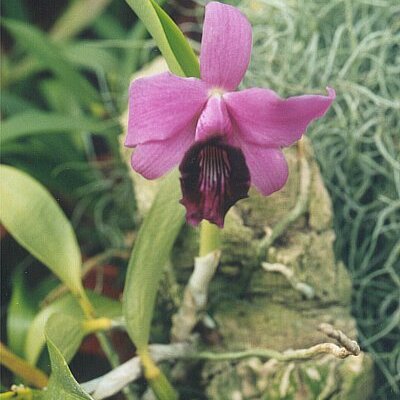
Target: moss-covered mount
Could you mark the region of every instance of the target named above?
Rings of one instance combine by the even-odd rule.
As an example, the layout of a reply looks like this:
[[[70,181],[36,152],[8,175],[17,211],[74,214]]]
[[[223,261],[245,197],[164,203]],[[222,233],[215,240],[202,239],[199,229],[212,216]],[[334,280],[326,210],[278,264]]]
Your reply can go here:
[[[223,339],[217,350],[237,350],[255,348],[268,348],[280,350],[303,348],[327,341],[326,337],[316,329],[320,323],[327,322],[342,330],[352,338],[357,336],[354,319],[350,315],[351,282],[344,265],[340,262],[336,262],[333,250],[335,235],[332,229],[332,210],[329,196],[323,184],[318,167],[314,160],[310,145],[306,144],[307,166],[311,175],[306,211],[268,248],[266,262],[284,264],[293,273],[292,280],[308,288],[308,293],[295,289],[285,276],[276,272],[268,272],[261,268],[257,256],[261,239],[273,230],[297,204],[301,181],[298,151],[295,146],[286,152],[290,170],[289,181],[283,190],[266,198],[253,191],[248,199],[241,201],[228,214],[223,235],[223,255],[220,269],[211,289],[210,298],[210,309]],[[356,357],[350,357],[344,361],[327,356],[322,359],[296,363],[261,362],[255,359],[242,361],[236,364],[207,364],[204,368],[204,377],[207,383],[207,395],[213,399],[349,399],[368,399],[373,391],[372,362],[366,354]],[[189,235],[185,232],[175,252],[174,265],[178,268],[190,268],[192,258],[196,253],[195,234]]]
[[[211,350],[219,351],[264,348],[279,350],[305,348],[328,340],[317,328],[320,323],[327,321],[353,338],[357,337],[355,322],[350,313],[351,281],[343,263],[336,261],[333,250],[335,235],[332,229],[332,207],[310,144],[305,140],[300,152],[295,145],[286,151],[290,173],[287,185],[280,191],[269,197],[262,197],[253,189],[249,198],[241,201],[228,213],[223,234],[223,254],[218,272],[211,285],[209,297],[209,313],[216,322],[218,334],[213,337],[223,337],[217,344],[205,344]],[[263,362],[257,359],[249,359],[234,363],[206,363],[203,367],[204,390],[209,399],[318,399],[367,400],[373,395],[373,368],[371,358],[362,352],[358,357],[351,356],[343,361],[330,356],[304,362],[288,363],[273,361]],[[304,165],[309,178],[309,183],[304,210],[267,249],[265,261],[284,265],[291,274],[291,282],[281,273],[267,271],[261,267],[258,255],[261,241],[296,208],[304,179]],[[193,267],[193,260],[198,250],[198,230],[185,225],[174,249],[172,261],[179,284],[184,285]],[[147,181],[132,172],[140,213],[145,214],[157,189],[157,183]],[[159,61],[149,67],[152,73],[164,69],[166,65]],[[129,161],[128,152],[123,151]],[[306,287],[307,291],[298,289]]]

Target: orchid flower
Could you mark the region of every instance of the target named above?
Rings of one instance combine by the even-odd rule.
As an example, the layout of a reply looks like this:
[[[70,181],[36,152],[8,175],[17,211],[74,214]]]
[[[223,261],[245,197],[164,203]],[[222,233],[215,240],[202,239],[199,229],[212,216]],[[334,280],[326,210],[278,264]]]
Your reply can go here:
[[[186,208],[187,221],[196,226],[203,218],[222,227],[226,211],[240,199],[247,197],[250,184],[254,185],[265,197],[282,188],[288,178],[288,167],[281,149],[299,140],[311,121],[324,115],[335,97],[334,89],[328,88],[328,96],[316,95],[305,95],[282,99],[271,89],[253,88],[235,92],[247,69],[250,59],[252,44],[252,31],[248,20],[234,7],[211,1],[206,7],[200,55],[200,79],[179,77],[167,72],[133,81],[130,87],[129,121],[125,146],[135,148],[131,160],[132,168],[149,180],[160,177],[179,164],[181,175],[182,203]]]

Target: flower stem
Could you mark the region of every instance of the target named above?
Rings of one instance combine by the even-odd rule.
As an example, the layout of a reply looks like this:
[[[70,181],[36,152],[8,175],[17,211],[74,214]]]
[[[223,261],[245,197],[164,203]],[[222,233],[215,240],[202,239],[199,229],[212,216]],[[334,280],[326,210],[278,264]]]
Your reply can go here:
[[[206,220],[202,220],[200,228],[200,241],[199,256],[202,257],[220,248],[221,242],[220,237],[221,229],[216,226],[217,225],[212,224]]]
[[[154,362],[149,353],[147,348],[138,353],[141,360],[143,367],[144,371],[144,375],[146,379],[153,391],[156,396],[159,400],[178,400],[178,395],[166,377],[163,373]]]

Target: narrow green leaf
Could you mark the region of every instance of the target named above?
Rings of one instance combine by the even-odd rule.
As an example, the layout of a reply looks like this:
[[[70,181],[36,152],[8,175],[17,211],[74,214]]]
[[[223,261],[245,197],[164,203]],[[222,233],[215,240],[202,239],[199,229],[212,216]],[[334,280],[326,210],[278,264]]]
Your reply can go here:
[[[56,78],[49,78],[47,79],[43,79],[40,83],[40,90],[48,106],[53,112],[51,113],[45,113],[42,111],[42,115],[51,116],[62,115],[63,117],[67,116],[71,119],[78,117],[82,118],[83,114],[81,107],[72,93],[66,93],[60,81]],[[36,116],[34,120],[32,115],[29,111],[27,115],[35,121],[36,121]],[[17,118],[19,116],[13,116],[13,118]],[[53,127],[57,128],[56,123]],[[41,116],[38,115],[40,121]],[[60,141],[60,138],[56,139]]]
[[[55,314],[61,314],[72,317],[83,322],[84,316],[82,311],[77,301],[71,294],[67,294],[41,310],[35,317],[29,328],[26,339],[25,346],[25,357],[31,365],[35,365],[39,358],[41,352],[45,343],[45,329],[47,321]],[[90,301],[94,308],[96,313],[99,317],[118,318],[122,315],[122,306],[120,302],[110,299],[92,292],[88,291],[87,294]]]
[[[21,137],[49,133],[58,133],[72,131],[89,131],[95,133],[107,132],[111,128],[116,126],[115,121],[99,121],[83,116],[73,116],[54,113],[49,113],[38,111],[28,111],[13,116],[2,123],[2,134],[0,138],[0,143],[3,144],[9,141],[17,139]]]
[[[78,41],[80,42],[70,43],[63,47],[63,53],[68,59],[73,64],[83,68],[86,68],[95,72],[102,70],[108,73],[116,69],[118,61],[110,52],[105,49],[100,47],[100,41]]]
[[[91,24],[91,29],[95,32],[96,36],[101,38],[108,39],[114,39],[123,38],[125,35],[125,27],[121,23],[121,22],[117,16],[110,13],[104,13],[94,20],[92,26]]]
[[[161,23],[171,49],[180,65],[185,76],[192,77],[200,77],[200,66],[197,57],[188,43],[182,32],[179,28],[169,16],[154,0],[150,0],[156,12]]]
[[[139,65],[140,56],[142,55],[143,49],[127,48],[120,63],[120,73],[122,76],[122,81],[126,83],[134,71],[136,71]],[[133,29],[128,33],[126,40],[134,43],[143,41],[146,38],[147,32],[145,25],[139,20],[135,25]]]
[[[91,24],[103,12],[106,7],[110,4],[111,0],[79,0],[71,3],[64,13],[56,22],[52,28],[50,34],[54,40],[64,40],[72,37],[80,32]]]
[[[52,370],[47,390],[43,393],[46,400],[94,400],[91,396],[85,392],[73,376],[68,366],[68,365],[61,352],[49,337],[47,337],[47,345],[50,357]]]
[[[152,0],[125,0],[144,24],[156,42],[170,69],[174,74],[182,76],[192,76],[199,77],[200,73],[198,61],[196,56],[183,34],[169,16]]]
[[[81,293],[83,289],[81,282],[81,254],[72,226],[57,203],[48,191],[38,182],[28,175],[13,167],[1,165],[0,170],[1,183],[0,190],[0,220],[15,239],[34,256],[44,264],[65,283],[70,290],[75,293]]]
[[[161,184],[157,195],[139,231],[128,266],[128,270],[125,284],[123,300],[123,310],[127,326],[128,333],[139,350],[144,348],[148,342],[153,311],[160,279],[175,240],[184,222],[184,207],[178,203],[181,196],[179,185],[178,172],[174,171],[165,178]]]
[[[57,45],[49,40],[44,33],[30,25],[13,20],[6,20],[2,19],[2,23],[15,38],[20,46],[24,48],[42,64],[52,71],[64,84],[65,90],[69,90],[76,94],[74,95],[81,100],[83,104],[88,105],[99,102],[99,98],[98,94],[92,85],[71,65]]]
[[[82,328],[82,319],[80,320],[71,316],[57,313],[52,315],[48,320],[45,326],[45,336],[51,339],[52,341],[60,351],[68,364],[70,362],[77,351],[84,337],[84,332]]]

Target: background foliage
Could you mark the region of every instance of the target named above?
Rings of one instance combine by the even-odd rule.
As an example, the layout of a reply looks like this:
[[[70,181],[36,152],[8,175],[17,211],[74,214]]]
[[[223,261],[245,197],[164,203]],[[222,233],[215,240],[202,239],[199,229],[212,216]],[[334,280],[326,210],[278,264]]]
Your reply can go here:
[[[400,161],[400,6],[396,0],[316,0],[288,0],[280,2],[265,0],[236,1],[250,18],[254,28],[254,50],[250,68],[243,86],[269,86],[284,96],[307,92],[318,92],[328,84],[336,89],[338,96],[333,112],[311,130],[311,138],[335,207],[336,245],[337,256],[343,259],[351,272],[354,284],[353,310],[358,322],[362,346],[374,356],[378,373],[377,398],[388,399],[400,390]],[[46,1],[6,0],[2,2],[1,141],[2,163],[19,168],[38,180],[51,191],[73,224],[84,259],[103,254],[100,272],[84,283],[103,294],[120,295],[127,261],[121,262],[135,232],[135,204],[127,172],[119,153],[120,118],[127,105],[127,89],[130,75],[158,53],[144,28],[124,2],[119,0]],[[3,327],[2,338],[16,354],[27,357],[24,348],[29,326],[46,307],[46,297],[58,283],[2,230],[3,263],[2,274],[2,319],[7,318],[8,338]],[[199,38],[202,9],[186,1],[168,1],[167,8],[193,40]],[[89,352],[80,355],[96,375],[107,367],[101,364],[89,345]],[[79,371],[79,359],[72,367],[75,376],[86,378],[85,371]],[[77,309],[70,298],[67,309]],[[107,274],[113,275],[112,284],[107,283]],[[43,353],[40,366],[47,366]],[[6,376],[3,385],[8,385],[10,378]],[[52,361],[59,355],[53,350]]]
[[[333,105],[334,113],[320,121],[310,132],[316,155],[334,203],[337,256],[345,261],[353,280],[353,311],[358,323],[362,347],[373,355],[379,372],[377,398],[390,398],[399,390],[400,380],[400,128],[400,21],[400,7],[397,1],[333,1],[243,2],[253,22],[255,46],[250,69],[244,85],[270,86],[283,95],[306,92],[316,92],[328,85],[335,88],[338,96]],[[257,10],[257,2],[262,11]]]

